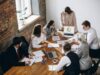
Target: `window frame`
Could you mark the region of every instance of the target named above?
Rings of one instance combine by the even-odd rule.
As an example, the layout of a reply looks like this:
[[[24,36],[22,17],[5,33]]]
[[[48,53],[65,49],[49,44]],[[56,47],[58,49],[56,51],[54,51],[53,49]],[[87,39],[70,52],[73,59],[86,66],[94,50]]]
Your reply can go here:
[[[23,11],[21,10],[24,9],[24,7],[21,9],[22,6],[21,5],[21,0],[16,0],[16,16],[17,16],[18,31],[21,31],[35,21],[40,18],[40,13],[39,13],[39,1],[38,0],[30,0],[31,2],[30,3],[31,4],[31,9],[30,9],[31,10],[28,16],[25,17],[22,16]],[[38,9],[37,11],[37,13],[35,12],[34,14],[33,9],[34,6],[32,4],[33,4],[32,1],[34,2],[35,1],[36,2],[37,1],[38,4],[37,4],[37,8],[34,9]],[[25,0],[22,0],[22,1],[25,1]],[[36,10],[34,10],[34,11],[36,11]],[[26,13],[25,11],[24,13]],[[26,2],[26,3],[28,3]],[[27,0],[26,0],[27,1]],[[36,7],[36,6],[35,6]],[[28,7],[27,7],[28,8]],[[26,9],[26,8],[25,9]]]

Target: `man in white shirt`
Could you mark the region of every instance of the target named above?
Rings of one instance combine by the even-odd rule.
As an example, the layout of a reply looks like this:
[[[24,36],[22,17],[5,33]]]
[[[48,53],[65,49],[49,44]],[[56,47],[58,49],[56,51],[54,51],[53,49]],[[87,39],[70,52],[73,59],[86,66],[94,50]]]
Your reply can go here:
[[[99,43],[98,40],[97,34],[95,29],[91,27],[91,25],[89,21],[86,20],[82,23],[83,29],[87,35],[87,42],[89,46],[90,50],[90,56],[92,57],[96,57],[96,58],[100,57]]]
[[[56,68],[56,71],[59,71],[64,69],[65,70],[63,75],[79,75],[80,69],[80,67],[78,55],[73,52],[69,51],[71,50],[71,44],[67,43],[66,43],[63,48],[64,48],[65,54],[66,55],[62,57]]]

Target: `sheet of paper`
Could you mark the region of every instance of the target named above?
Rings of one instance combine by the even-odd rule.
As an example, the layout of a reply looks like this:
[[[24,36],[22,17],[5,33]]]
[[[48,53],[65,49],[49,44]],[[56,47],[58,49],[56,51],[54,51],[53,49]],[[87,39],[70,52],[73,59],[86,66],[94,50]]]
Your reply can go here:
[[[35,63],[38,62],[42,62],[43,58],[40,56],[34,56],[33,59]]]
[[[30,58],[30,62],[32,62],[28,65],[31,66],[33,63],[42,62],[43,58],[40,56],[33,56],[31,60]]]
[[[59,47],[59,44],[51,43],[49,43],[48,46],[50,48],[55,47]]]
[[[30,59],[30,63],[29,66],[30,66],[34,63],[35,63],[34,59]]]
[[[62,45],[63,46],[65,44],[66,40],[59,40],[61,41],[57,41],[57,43]]]
[[[52,39],[53,41],[57,41],[61,39],[60,38],[59,36],[53,36]]]
[[[48,65],[49,72],[50,71],[56,71],[56,69],[57,65]]]
[[[45,55],[42,50],[37,51],[33,52],[34,55],[37,56],[44,56]]]

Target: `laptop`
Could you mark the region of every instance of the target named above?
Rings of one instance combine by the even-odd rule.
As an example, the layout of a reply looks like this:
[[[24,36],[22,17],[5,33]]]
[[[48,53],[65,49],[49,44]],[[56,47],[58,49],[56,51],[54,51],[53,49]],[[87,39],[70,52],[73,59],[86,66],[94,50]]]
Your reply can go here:
[[[63,30],[64,36],[68,37],[72,37],[74,34],[74,26],[64,26],[64,32]]]

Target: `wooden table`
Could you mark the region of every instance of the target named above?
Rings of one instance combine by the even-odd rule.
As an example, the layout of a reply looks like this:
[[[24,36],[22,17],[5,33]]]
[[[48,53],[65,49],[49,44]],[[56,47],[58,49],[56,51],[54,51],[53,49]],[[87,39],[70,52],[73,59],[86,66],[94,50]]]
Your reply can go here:
[[[54,65],[53,64],[51,59],[47,59],[46,62],[45,64],[44,62],[44,64],[40,62],[38,63],[33,64],[32,66],[23,66],[13,67],[3,75],[63,75],[63,70],[62,72],[58,72],[58,73],[53,71],[49,71],[48,69],[48,65],[52,65],[50,64]],[[61,56],[62,56],[60,52],[61,52],[60,46],[59,48],[48,48],[44,47],[46,48],[40,48],[43,50],[44,49],[49,51],[50,50],[55,50],[58,56],[59,59]],[[51,39],[48,41],[53,41]],[[61,36],[60,35],[60,37],[61,37]],[[39,50],[40,50],[40,49],[39,48]]]
[[[64,73],[62,72],[57,73],[53,71],[49,71],[48,68],[48,64],[50,64],[50,61],[48,61],[48,62],[44,64],[40,63],[33,64],[32,66],[24,66],[18,67],[20,66],[16,67],[13,67],[8,71],[3,75],[62,75]]]

